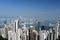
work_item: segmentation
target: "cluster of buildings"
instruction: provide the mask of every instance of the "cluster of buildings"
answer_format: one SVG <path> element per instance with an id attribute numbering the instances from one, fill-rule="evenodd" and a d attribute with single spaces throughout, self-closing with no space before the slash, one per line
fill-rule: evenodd
<path id="1" fill-rule="evenodd" d="M 5 27 L 1 28 L 0 29 L 0 34 L 3 38 L 7 38 L 9 40 L 54 40 L 58 39 L 59 31 L 58 33 L 59 26 L 59 22 L 58 20 L 55 24 L 51 24 L 47 27 L 49 27 L 48 30 L 44 29 L 44 27 L 43 25 L 41 29 L 40 22 L 38 20 L 36 24 L 38 25 L 35 27 L 32 25 L 31 25 L 27 27 L 25 22 L 21 21 L 18 19 L 15 20 L 9 24 L 6 23 L 5 22 L 3 26 Z M 34 23 L 35 23 L 35 22 L 34 21 Z M 43 29 L 42 30 L 42 28 L 43 28 Z"/>

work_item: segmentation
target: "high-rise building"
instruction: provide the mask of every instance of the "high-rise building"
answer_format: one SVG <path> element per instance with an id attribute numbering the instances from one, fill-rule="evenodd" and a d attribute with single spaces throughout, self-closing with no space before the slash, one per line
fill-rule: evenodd
<path id="1" fill-rule="evenodd" d="M 15 20 L 13 24 L 14 26 L 13 25 L 13 30 L 9 30 L 8 33 L 8 39 L 11 40 L 10 38 L 11 36 L 12 40 L 20 40 L 20 29 L 18 29 L 18 25 L 19 21 L 17 20 Z M 14 35 L 14 36 L 13 37 L 13 35 Z"/>
<path id="2" fill-rule="evenodd" d="M 4 26 L 2 32 L 3 32 L 2 35 L 3 38 L 8 38 L 8 31 L 9 27 L 8 29 L 9 25 L 8 24 L 4 24 Z"/>
<path id="3" fill-rule="evenodd" d="M 55 25 L 55 38 L 58 39 L 58 33 L 59 25 L 59 21 L 57 21 L 57 23 Z"/>
<path id="4" fill-rule="evenodd" d="M 48 32 L 45 30 L 40 30 L 39 35 L 39 37 L 40 35 L 39 40 L 45 40 L 47 38 Z"/>
<path id="5" fill-rule="evenodd" d="M 59 39 L 58 38 L 58 34 L 59 26 L 59 22 L 58 20 L 56 24 L 51 24 L 50 27 L 51 25 L 50 29 L 51 27 L 53 34 L 53 40 Z"/>
<path id="6" fill-rule="evenodd" d="M 12 31 L 8 31 L 8 40 L 16 40 L 16 33 Z"/>
<path id="7" fill-rule="evenodd" d="M 29 40 L 38 40 L 38 33 L 35 29 L 35 27 L 34 29 L 32 25 L 29 29 Z"/>
<path id="8" fill-rule="evenodd" d="M 15 20 L 15 30 L 16 36 L 16 40 L 18 40 L 18 20 Z"/>
<path id="9" fill-rule="evenodd" d="M 25 24 L 22 28 L 23 32 L 22 36 L 23 34 L 23 40 L 26 40 L 27 34 L 27 29 Z"/>
<path id="10" fill-rule="evenodd" d="M 18 32 L 18 40 L 21 40 L 20 35 L 21 35 L 20 32 L 21 32 L 19 27 Z"/>
<path id="11" fill-rule="evenodd" d="M 53 37 L 53 33 L 52 29 L 49 29 L 49 33 L 47 37 L 47 40 L 53 40 L 54 38 Z"/>
<path id="12" fill-rule="evenodd" d="M 41 28 L 40 21 L 38 20 L 36 20 L 35 25 L 35 29 L 37 30 L 38 34 L 39 34 L 39 29 Z M 39 35 L 38 36 L 38 40 L 39 40 Z"/>
<path id="13" fill-rule="evenodd" d="M 18 28 L 18 20 L 15 20 L 15 31 L 17 34 Z"/>

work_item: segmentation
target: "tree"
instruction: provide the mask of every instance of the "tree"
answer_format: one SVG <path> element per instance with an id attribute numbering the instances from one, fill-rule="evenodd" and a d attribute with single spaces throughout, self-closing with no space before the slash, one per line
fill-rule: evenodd
<path id="1" fill-rule="evenodd" d="M 0 34 L 0 40 L 7 40 L 9 39 L 3 38 Z"/>

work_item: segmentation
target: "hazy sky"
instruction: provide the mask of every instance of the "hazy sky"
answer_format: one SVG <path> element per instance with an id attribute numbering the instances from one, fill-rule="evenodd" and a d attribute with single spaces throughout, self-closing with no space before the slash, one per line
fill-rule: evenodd
<path id="1" fill-rule="evenodd" d="M 33 18 L 31 17 L 36 17 L 41 19 L 39 20 L 52 20 L 56 18 L 58 15 L 60 18 L 60 1 L 58 0 L 45 0 L 41 1 L 41 0 L 40 1 L 36 0 L 24 0 L 26 1 L 22 0 L 24 1 L 14 0 L 16 1 L 12 0 L 2 0 L 4 1 L 0 1 L 0 17 L 17 17 L 21 16 L 24 17 L 28 17 L 26 16 Z"/>

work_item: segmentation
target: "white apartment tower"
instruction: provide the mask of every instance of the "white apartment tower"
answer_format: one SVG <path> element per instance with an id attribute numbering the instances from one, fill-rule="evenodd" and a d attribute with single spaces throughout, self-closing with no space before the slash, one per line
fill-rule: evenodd
<path id="1" fill-rule="evenodd" d="M 8 40 L 20 40 L 20 37 L 19 39 L 20 35 L 19 33 L 21 32 L 18 30 L 18 20 L 15 20 L 14 23 L 14 31 L 11 31 L 13 30 L 8 31 Z"/>
<path id="2" fill-rule="evenodd" d="M 16 40 L 16 33 L 12 31 L 8 31 L 8 40 Z"/>
<path id="3" fill-rule="evenodd" d="M 57 21 L 57 23 L 55 25 L 55 38 L 58 39 L 58 31 L 59 25 L 59 21 Z"/>
<path id="4" fill-rule="evenodd" d="M 15 20 L 15 30 L 16 36 L 16 40 L 18 40 L 18 20 Z"/>
<path id="5" fill-rule="evenodd" d="M 15 31 L 17 34 L 18 30 L 18 20 L 15 20 Z"/>

